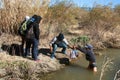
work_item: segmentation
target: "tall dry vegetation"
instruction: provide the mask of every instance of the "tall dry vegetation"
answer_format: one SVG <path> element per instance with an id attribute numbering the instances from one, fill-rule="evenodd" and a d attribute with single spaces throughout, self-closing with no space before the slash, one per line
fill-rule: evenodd
<path id="1" fill-rule="evenodd" d="M 53 33 L 54 34 L 56 32 L 62 32 L 67 33 L 67 31 L 70 25 L 76 24 L 77 22 L 76 18 L 75 20 L 76 15 L 78 15 L 77 9 L 73 3 L 70 1 L 68 0 L 64 1 L 66 0 L 60 1 L 55 0 L 57 1 L 56 2 L 55 4 L 50 6 L 48 9 L 47 14 L 45 16 L 45 21 L 44 19 L 45 24 L 47 24 L 46 28 L 47 26 L 47 32 L 48 34 L 52 34 Z"/>
<path id="2" fill-rule="evenodd" d="M 93 40 L 93 44 L 98 46 L 99 48 L 101 45 L 105 45 L 102 43 L 106 41 L 110 41 L 113 43 L 117 41 L 115 41 L 118 36 L 119 32 L 120 33 L 118 28 L 116 28 L 120 23 L 120 6 L 118 5 L 115 6 L 115 8 L 113 8 L 110 6 L 105 6 L 97 5 L 92 8 L 88 10 L 84 9 L 86 8 L 81 8 L 77 6 L 72 2 L 69 0 L 59 0 L 61 1 L 56 0 L 56 2 L 55 3 L 51 5 L 49 4 L 50 0 L 4 0 L 5 6 L 5 8 L 1 9 L 0 10 L 0 16 L 1 14 L 0 21 L 0 32 L 4 32 L 16 34 L 17 32 L 18 27 L 20 23 L 24 18 L 27 15 L 32 16 L 33 14 L 37 14 L 42 16 L 43 18 L 42 28 L 41 32 L 43 36 L 55 35 L 56 33 L 61 32 L 67 33 L 70 26 L 79 24 L 80 30 L 85 30 L 84 33 L 84 34 L 88 36 Z M 106 32 L 113 33 L 114 33 L 114 35 L 110 35 L 110 37 L 111 38 L 107 39 L 102 36 L 106 35 Z M 100 42 L 99 44 L 97 43 Z"/>
<path id="3" fill-rule="evenodd" d="M 87 32 L 85 34 L 89 36 L 90 36 L 93 41 L 92 43 L 95 45 L 100 48 L 100 47 L 104 47 L 104 43 L 102 42 L 106 42 L 106 38 L 103 36 L 106 35 L 111 36 L 111 39 L 114 40 L 112 36 L 113 35 L 106 34 L 107 32 L 111 33 L 115 33 L 114 37 L 117 37 L 117 34 L 120 34 L 115 31 L 117 30 L 116 27 L 119 26 L 120 22 L 119 24 L 120 18 L 118 10 L 119 12 L 119 8 L 114 7 L 116 8 L 114 9 L 109 6 L 103 6 L 97 5 L 91 9 L 87 14 L 86 16 L 88 17 L 82 19 L 84 20 L 82 21 L 80 26 L 83 25 L 81 26 L 85 28 L 83 29 Z"/>
<path id="4" fill-rule="evenodd" d="M 0 17 L 1 15 L 0 20 L 0 25 L 1 23 L 0 28 L 1 32 L 14 33 L 12 34 L 17 33 L 17 30 L 20 23 L 24 18 L 26 15 L 32 16 L 33 14 L 37 14 L 43 16 L 44 16 L 44 15 L 46 12 L 48 7 L 49 1 L 50 0 L 41 0 L 41 3 L 40 0 L 4 0 L 4 3 L 5 7 L 1 9 L 0 10 Z"/>
<path id="5" fill-rule="evenodd" d="M 41 33 L 45 33 L 47 36 L 53 29 L 53 32 L 56 32 L 61 31 L 66 32 L 67 26 L 73 24 L 75 24 L 76 23 L 75 16 L 78 15 L 78 11 L 76 14 L 77 9 L 72 2 L 68 0 L 66 1 L 58 1 L 56 0 L 56 3 L 54 5 L 50 6 L 49 5 L 50 0 L 34 0 L 36 1 L 32 0 L 4 0 L 5 8 L 1 9 L 0 10 L 1 19 L 0 24 L 2 24 L 0 28 L 1 32 L 11 33 L 13 34 L 15 33 L 16 35 L 18 27 L 20 23 L 24 18 L 27 15 L 32 16 L 33 14 L 37 14 L 42 16 L 43 18 L 43 22 L 42 26 L 44 26 Z M 73 11 L 74 9 L 74 13 Z"/>

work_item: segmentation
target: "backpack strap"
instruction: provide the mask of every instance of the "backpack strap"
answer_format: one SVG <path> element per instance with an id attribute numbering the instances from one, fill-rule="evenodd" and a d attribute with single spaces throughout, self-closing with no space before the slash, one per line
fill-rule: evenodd
<path id="1" fill-rule="evenodd" d="M 25 21 L 22 26 L 22 30 L 25 31 L 27 28 L 27 21 Z"/>

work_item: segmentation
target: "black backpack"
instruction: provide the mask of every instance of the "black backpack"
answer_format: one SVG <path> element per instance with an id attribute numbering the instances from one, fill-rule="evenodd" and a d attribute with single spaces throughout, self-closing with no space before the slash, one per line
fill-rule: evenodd
<path id="1" fill-rule="evenodd" d="M 28 28 L 34 21 L 34 19 L 32 18 L 27 21 L 23 21 L 22 26 L 21 24 L 18 30 L 18 32 L 20 36 L 24 36 L 25 37 L 28 30 Z"/>
<path id="2" fill-rule="evenodd" d="M 32 27 L 34 27 L 34 23 L 30 24 L 28 27 L 27 25 L 28 28 L 26 32 L 25 38 L 28 39 L 33 39 L 35 36 L 34 32 L 34 28 Z"/>

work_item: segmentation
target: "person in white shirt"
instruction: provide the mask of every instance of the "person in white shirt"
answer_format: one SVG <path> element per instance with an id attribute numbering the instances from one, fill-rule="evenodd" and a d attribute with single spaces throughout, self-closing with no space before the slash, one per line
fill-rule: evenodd
<path id="1" fill-rule="evenodd" d="M 70 47 L 68 41 L 65 39 L 63 34 L 61 33 L 59 33 L 59 35 L 53 38 L 51 42 L 50 43 L 50 48 L 51 54 L 51 58 L 54 58 L 55 57 L 55 53 L 58 47 L 63 48 L 62 51 L 63 54 L 67 54 L 66 51 L 67 47 Z"/>

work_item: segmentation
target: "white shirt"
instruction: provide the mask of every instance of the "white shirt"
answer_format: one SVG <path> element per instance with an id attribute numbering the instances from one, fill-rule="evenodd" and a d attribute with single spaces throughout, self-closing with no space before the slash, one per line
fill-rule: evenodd
<path id="1" fill-rule="evenodd" d="M 73 58 L 71 59 L 77 58 L 76 55 L 77 54 L 76 50 L 72 50 L 70 53 L 70 58 Z"/>
<path id="2" fill-rule="evenodd" d="M 57 37 L 54 37 L 50 43 L 50 46 L 52 46 L 52 44 L 56 43 L 54 42 L 58 43 L 61 41 L 57 41 Z M 63 42 L 66 42 L 64 43 L 68 45 L 69 44 L 67 40 L 66 40 L 64 37 Z"/>

